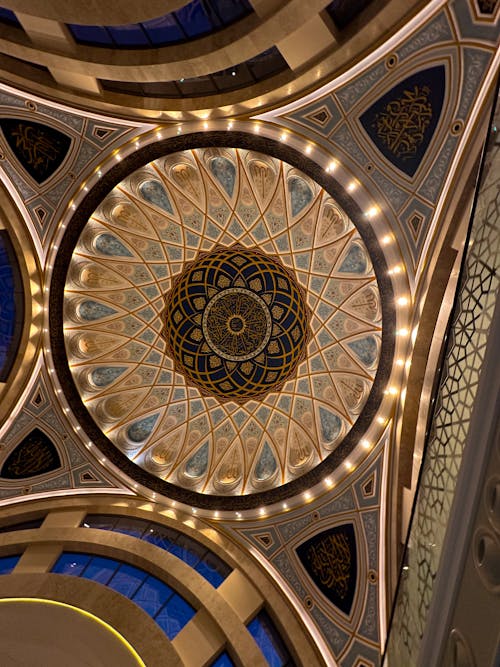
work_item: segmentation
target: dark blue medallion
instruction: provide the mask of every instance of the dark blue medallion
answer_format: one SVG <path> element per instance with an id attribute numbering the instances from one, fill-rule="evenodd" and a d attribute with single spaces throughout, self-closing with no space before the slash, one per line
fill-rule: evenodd
<path id="1" fill-rule="evenodd" d="M 230 248 L 220 248 L 201 257 L 187 267 L 167 296 L 165 337 L 177 370 L 204 393 L 213 395 L 223 400 L 244 401 L 261 396 L 273 389 L 277 389 L 294 371 L 305 350 L 308 334 L 308 311 L 301 292 L 294 279 L 279 261 L 259 251 L 234 246 Z"/>

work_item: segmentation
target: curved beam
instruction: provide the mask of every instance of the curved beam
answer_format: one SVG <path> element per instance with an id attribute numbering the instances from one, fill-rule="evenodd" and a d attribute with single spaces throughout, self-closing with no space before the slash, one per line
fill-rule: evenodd
<path id="1" fill-rule="evenodd" d="M 84 3 L 79 0 L 4 0 L 3 6 L 15 12 L 23 13 L 63 22 L 85 25 L 120 25 L 140 22 L 161 16 L 168 12 L 174 11 L 187 4 L 187 0 L 150 0 L 146 3 L 118 2 L 112 3 L 104 3 L 99 0 L 88 0 Z"/>

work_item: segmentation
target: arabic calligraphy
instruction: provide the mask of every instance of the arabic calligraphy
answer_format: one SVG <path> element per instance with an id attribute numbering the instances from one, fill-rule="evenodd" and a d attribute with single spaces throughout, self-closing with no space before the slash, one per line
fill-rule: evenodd
<path id="1" fill-rule="evenodd" d="M 443 64 L 418 71 L 398 83 L 373 103 L 360 117 L 360 121 L 368 136 L 385 158 L 391 162 L 395 167 L 411 177 L 415 175 L 430 145 L 440 119 L 442 112 L 446 87 L 446 70 Z"/>
<path id="2" fill-rule="evenodd" d="M 416 154 L 424 139 L 425 132 L 431 122 L 433 113 L 432 106 L 429 100 L 430 89 L 426 86 L 419 87 L 415 85 L 413 90 L 405 90 L 401 97 L 388 103 L 383 111 L 376 115 L 374 126 L 380 141 L 397 157 L 405 159 Z"/>
<path id="3" fill-rule="evenodd" d="M 57 469 L 61 464 L 56 448 L 50 440 L 43 432 L 38 429 L 34 429 L 11 453 L 7 459 L 2 469 L 1 476 L 8 479 L 20 479 L 42 474 Z"/>
<path id="4" fill-rule="evenodd" d="M 43 182 L 58 169 L 67 153 L 71 143 L 70 137 L 47 125 L 10 118 L 1 118 L 0 126 L 11 149 L 19 161 L 29 174 L 39 183 Z"/>
<path id="5" fill-rule="evenodd" d="M 347 523 L 329 529 L 315 535 L 297 547 L 296 552 L 302 564 L 314 583 L 327 599 L 345 614 L 350 614 L 356 589 L 358 568 L 357 563 L 357 551 L 355 530 L 353 523 Z"/>
<path id="6" fill-rule="evenodd" d="M 318 578 L 321 583 L 329 589 L 335 589 L 340 598 L 344 599 L 348 592 L 351 573 L 351 553 L 348 537 L 342 533 L 331 534 L 323 538 L 318 544 L 310 546 L 307 556 L 310 562 L 312 571 Z"/>
<path id="7" fill-rule="evenodd" d="M 12 132 L 16 142 L 16 148 L 23 153 L 26 162 L 38 171 L 44 171 L 49 167 L 50 163 L 56 160 L 59 154 L 59 148 L 55 142 L 49 139 L 43 131 L 30 125 L 19 123 L 17 129 Z"/>

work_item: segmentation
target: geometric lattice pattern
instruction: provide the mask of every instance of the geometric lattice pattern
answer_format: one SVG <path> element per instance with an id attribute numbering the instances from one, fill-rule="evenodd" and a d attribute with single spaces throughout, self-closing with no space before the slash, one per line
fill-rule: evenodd
<path id="1" fill-rule="evenodd" d="M 163 157 L 127 176 L 103 201 L 83 228 L 70 262 L 65 289 L 64 327 L 66 351 L 75 383 L 89 413 L 110 441 L 139 466 L 166 481 L 206 494 L 248 494 L 275 487 L 301 476 L 332 453 L 357 420 L 371 390 L 378 365 L 381 340 L 381 301 L 373 266 L 360 234 L 332 197 L 306 175 L 282 161 L 252 151 L 228 148 L 188 150 Z M 188 370 L 201 360 L 189 359 L 174 330 L 177 311 L 169 299 L 178 286 L 195 288 L 211 261 L 226 252 L 227 275 L 212 272 L 202 295 L 191 294 L 188 310 L 191 324 L 182 332 L 219 355 L 207 353 L 209 364 L 223 357 L 226 378 L 220 378 L 220 392 L 188 377 Z M 238 395 L 238 388 L 224 385 L 237 379 L 240 387 L 245 378 L 256 379 L 258 394 Z M 277 359 L 276 377 L 267 372 Z M 267 366 L 262 378 L 251 374 Z M 181 279 L 190 273 L 189 287 Z M 244 342 L 240 332 L 249 332 Z"/>
<path id="2" fill-rule="evenodd" d="M 412 524 L 407 555 L 407 569 L 403 570 L 388 647 L 388 656 L 392 665 L 416 665 L 420 645 L 432 596 L 434 579 L 436 575 L 471 417 L 499 286 L 500 250 L 500 146 L 492 148 L 491 164 L 480 193 L 472 226 L 469 246 L 450 332 L 439 390 Z"/>
<path id="3" fill-rule="evenodd" d="M 223 400 L 243 401 L 258 397 L 279 386 L 294 370 L 305 349 L 307 326 L 307 312 L 300 291 L 292 277 L 278 261 L 261 253 L 238 246 L 218 249 L 198 259 L 185 270 L 168 295 L 165 320 L 168 350 L 176 364 L 176 369 L 208 395 L 214 395 Z"/>

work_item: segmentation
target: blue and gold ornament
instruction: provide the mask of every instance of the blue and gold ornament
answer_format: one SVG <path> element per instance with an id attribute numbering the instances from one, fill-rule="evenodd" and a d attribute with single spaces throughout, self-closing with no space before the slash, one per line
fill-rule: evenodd
<path id="1" fill-rule="evenodd" d="M 278 389 L 294 372 L 305 351 L 308 335 L 308 310 L 301 291 L 292 275 L 278 260 L 255 249 L 233 246 L 229 248 L 219 248 L 198 258 L 186 268 L 167 295 L 165 314 L 165 335 L 170 355 L 174 361 L 176 370 L 205 394 L 215 396 L 221 400 L 241 402 L 262 397 L 270 391 Z"/>

